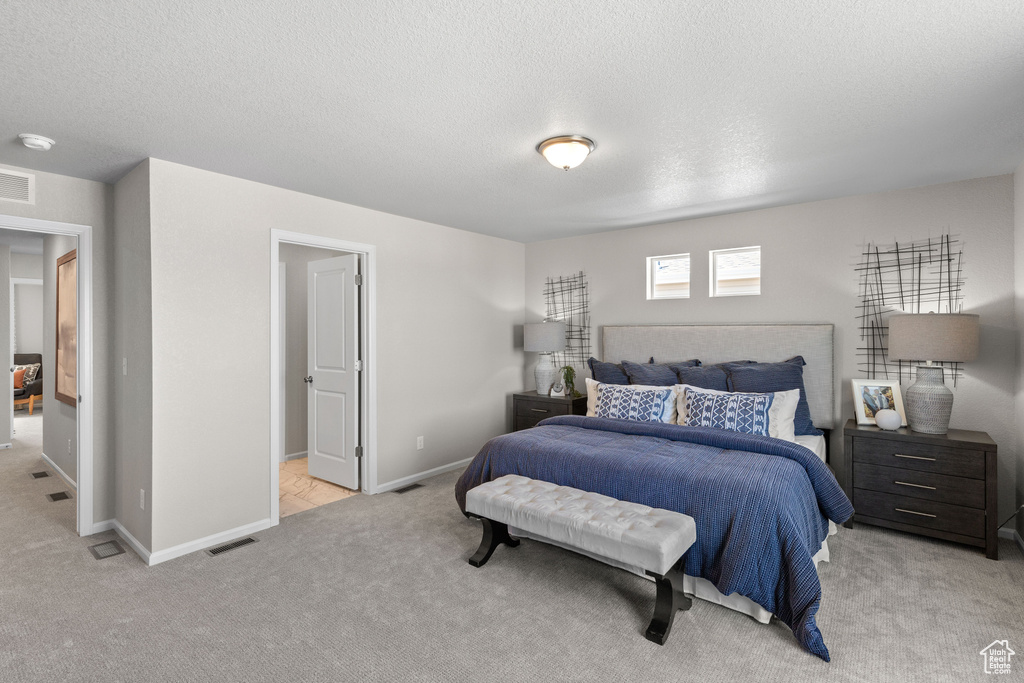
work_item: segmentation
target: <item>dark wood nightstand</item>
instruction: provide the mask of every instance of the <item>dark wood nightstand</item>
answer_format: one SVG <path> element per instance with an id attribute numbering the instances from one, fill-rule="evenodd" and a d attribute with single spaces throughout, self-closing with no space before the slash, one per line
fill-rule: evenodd
<path id="1" fill-rule="evenodd" d="M 921 434 L 905 428 L 889 432 L 849 420 L 844 428 L 844 447 L 847 491 L 857 512 L 852 520 L 984 548 L 988 558 L 998 560 L 997 517 L 997 445 L 985 432 L 950 429 L 946 435 Z"/>
<path id="2" fill-rule="evenodd" d="M 517 431 L 535 426 L 540 421 L 546 418 L 558 415 L 586 415 L 587 409 L 587 397 L 585 393 L 581 398 L 553 397 L 539 394 L 534 391 L 513 394 L 513 431 Z"/>

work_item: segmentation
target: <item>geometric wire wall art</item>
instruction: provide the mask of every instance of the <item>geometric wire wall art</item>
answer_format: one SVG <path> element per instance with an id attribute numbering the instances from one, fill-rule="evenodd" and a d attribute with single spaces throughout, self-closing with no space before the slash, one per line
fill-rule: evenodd
<path id="1" fill-rule="evenodd" d="M 584 366 L 591 354 L 590 334 L 589 296 L 587 282 L 584 272 L 580 272 L 570 276 L 560 276 L 556 278 L 547 278 L 544 293 L 546 308 L 546 320 L 565 322 L 566 350 L 554 354 L 555 366 L 560 368 L 565 365 Z"/>
<path id="2" fill-rule="evenodd" d="M 962 244 L 958 239 L 947 234 L 938 237 L 908 242 L 897 242 L 890 245 L 868 244 L 863 250 L 856 270 L 859 276 L 859 302 L 857 318 L 861 341 L 857 349 L 859 371 L 871 379 L 893 379 L 902 383 L 905 377 L 909 380 L 916 361 L 889 361 L 888 356 L 888 319 L 891 314 L 910 313 L 961 313 L 963 304 Z M 939 362 L 952 377 L 955 386 L 962 372 L 959 363 Z"/>

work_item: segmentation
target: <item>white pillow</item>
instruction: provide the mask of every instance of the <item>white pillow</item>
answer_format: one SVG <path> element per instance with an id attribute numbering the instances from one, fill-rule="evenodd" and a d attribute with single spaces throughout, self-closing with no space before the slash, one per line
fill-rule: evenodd
<path id="1" fill-rule="evenodd" d="M 796 443 L 795 426 L 795 415 L 800 396 L 800 389 L 794 389 L 786 391 L 774 392 L 774 397 L 769 412 L 769 435 L 773 437 Z M 746 392 L 724 392 L 716 390 L 706 389 L 684 384 L 675 385 L 677 396 L 677 425 L 687 425 L 686 402 L 685 395 L 687 391 L 711 394 L 748 393 Z"/>
<path id="2" fill-rule="evenodd" d="M 660 391 L 670 390 L 672 394 L 671 399 L 671 414 L 665 416 L 663 422 L 674 423 L 676 416 L 675 408 L 679 386 L 623 385 L 601 383 L 590 378 L 585 378 L 587 389 L 588 403 L 586 416 L 595 417 L 600 398 L 600 391 L 602 387 L 611 387 L 617 390 L 633 391 L 638 392 L 655 390 Z"/>

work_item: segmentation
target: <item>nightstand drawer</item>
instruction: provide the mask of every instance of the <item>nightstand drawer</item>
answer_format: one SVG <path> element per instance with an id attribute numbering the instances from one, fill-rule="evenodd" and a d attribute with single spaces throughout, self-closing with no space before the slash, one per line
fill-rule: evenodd
<path id="1" fill-rule="evenodd" d="M 569 414 L 570 405 L 567 403 L 558 403 L 525 399 L 519 399 L 515 401 L 515 413 L 517 417 L 522 417 L 527 418 L 532 417 L 540 419 L 553 416 Z"/>
<path id="2" fill-rule="evenodd" d="M 985 511 L 919 499 L 865 490 L 855 488 L 853 502 L 857 516 L 861 515 L 978 538 L 985 538 Z"/>
<path id="3" fill-rule="evenodd" d="M 918 444 L 910 442 L 873 438 L 855 439 L 853 450 L 853 461 L 885 466 L 982 480 L 985 479 L 985 459 L 983 451 L 947 449 L 926 444 Z"/>
<path id="4" fill-rule="evenodd" d="M 926 500 L 981 509 L 985 509 L 985 498 L 984 481 L 925 472 L 903 468 L 881 466 L 858 462 L 854 466 L 854 479 L 857 488 Z"/>

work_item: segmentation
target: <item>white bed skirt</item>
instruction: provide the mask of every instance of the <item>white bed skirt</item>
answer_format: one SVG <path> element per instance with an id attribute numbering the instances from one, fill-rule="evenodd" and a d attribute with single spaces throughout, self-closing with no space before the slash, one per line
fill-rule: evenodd
<path id="1" fill-rule="evenodd" d="M 748 598 L 739 594 L 723 595 L 709 580 L 684 574 L 684 592 L 697 598 L 720 605 L 749 616 L 765 625 L 770 622 L 772 614 Z M 516 537 L 527 538 L 565 548 L 599 561 L 647 578 L 646 573 L 641 569 L 552 541 L 509 526 L 509 533 Z M 821 561 L 828 562 L 830 557 L 827 539 L 822 542 L 820 549 L 812 558 L 816 567 Z M 829 536 L 837 534 L 837 526 L 829 520 Z"/>

